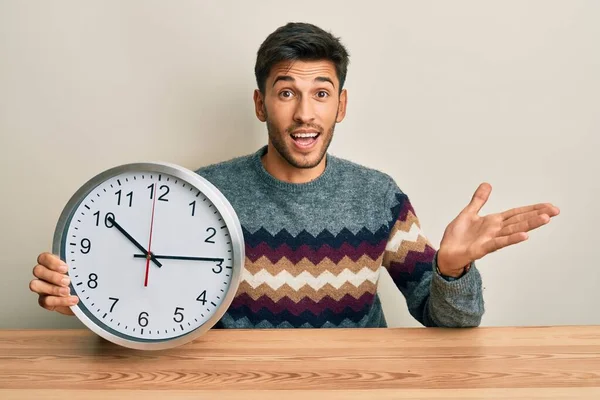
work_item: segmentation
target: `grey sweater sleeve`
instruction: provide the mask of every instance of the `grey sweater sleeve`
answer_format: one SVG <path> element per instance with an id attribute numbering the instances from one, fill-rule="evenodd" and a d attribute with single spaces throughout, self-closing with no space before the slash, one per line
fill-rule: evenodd
<path id="1" fill-rule="evenodd" d="M 481 277 L 474 263 L 466 274 L 458 279 L 449 282 L 437 273 L 437 251 L 431 244 L 421 230 L 419 221 L 408 197 L 392 182 L 386 203 L 391 211 L 390 230 L 382 265 L 388 270 L 394 282 L 406 299 L 409 311 L 413 317 L 423 325 L 429 327 L 474 327 L 480 324 L 484 309 Z"/>
<path id="2" fill-rule="evenodd" d="M 484 306 L 481 277 L 473 262 L 470 269 L 463 277 L 451 282 L 447 281 L 436 272 L 437 252 L 432 265 L 432 270 L 422 279 L 423 283 L 415 285 L 409 295 L 411 300 L 407 300 L 412 315 L 424 325 L 434 327 L 472 327 L 479 326 L 484 312 Z"/>

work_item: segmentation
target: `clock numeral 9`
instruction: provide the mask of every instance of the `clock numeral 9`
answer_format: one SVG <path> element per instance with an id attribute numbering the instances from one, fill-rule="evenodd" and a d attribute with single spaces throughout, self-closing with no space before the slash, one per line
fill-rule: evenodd
<path id="1" fill-rule="evenodd" d="M 173 320 L 178 323 L 180 323 L 183 321 L 184 317 L 181 311 L 184 311 L 184 308 L 176 307 L 174 314 Z"/>
<path id="2" fill-rule="evenodd" d="M 197 297 L 196 301 L 201 301 L 203 306 L 206 302 L 206 290 L 205 290 Z"/>
<path id="3" fill-rule="evenodd" d="M 84 237 L 81 241 L 81 246 L 82 248 L 80 249 L 81 253 L 86 254 L 87 254 L 90 252 L 91 248 L 91 242 L 89 239 L 85 238 Z"/>
<path id="4" fill-rule="evenodd" d="M 97 274 L 93 273 L 92 273 L 90 274 L 89 275 L 89 279 L 87 283 L 87 284 L 90 289 L 94 289 L 97 288 L 98 284 L 97 280 L 98 278 Z"/>
<path id="5" fill-rule="evenodd" d="M 117 205 L 120 206 L 121 201 L 121 197 L 122 191 L 120 190 L 116 192 L 115 191 L 115 195 L 119 196 L 118 197 Z M 125 196 L 129 197 L 129 207 L 133 206 L 132 205 L 133 192 L 130 192 Z"/>
<path id="6" fill-rule="evenodd" d="M 110 221 L 114 221 L 115 217 L 114 213 L 109 212 L 105 215 L 104 222 L 104 223 L 107 228 L 111 228 L 115 225 Z M 95 212 L 93 215 L 96 216 L 96 226 L 99 226 L 100 218 L 100 211 Z"/>
<path id="7" fill-rule="evenodd" d="M 146 318 L 150 315 L 146 312 L 141 312 L 138 318 L 138 322 L 141 327 L 146 327 L 148 324 L 148 319 Z"/>
<path id="8" fill-rule="evenodd" d="M 167 185 L 161 185 L 160 188 L 163 192 L 158 198 L 159 201 L 168 201 L 168 200 L 165 196 L 169 193 L 170 189 Z M 151 184 L 146 188 L 150 189 L 150 199 L 153 199 L 154 193 L 154 188 L 156 184 Z"/>

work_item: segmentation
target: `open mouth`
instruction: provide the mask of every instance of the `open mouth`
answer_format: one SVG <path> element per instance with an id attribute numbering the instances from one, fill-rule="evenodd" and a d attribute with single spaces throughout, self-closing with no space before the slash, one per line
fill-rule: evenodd
<path id="1" fill-rule="evenodd" d="M 291 136 L 297 146 L 301 148 L 308 148 L 312 146 L 316 143 L 318 138 L 321 134 L 318 132 L 298 132 L 296 133 L 292 133 Z"/>

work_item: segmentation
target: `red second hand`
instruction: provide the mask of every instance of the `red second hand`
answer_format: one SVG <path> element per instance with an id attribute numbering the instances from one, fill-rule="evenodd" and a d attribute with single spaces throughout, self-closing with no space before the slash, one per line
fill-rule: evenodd
<path id="1" fill-rule="evenodd" d="M 156 195 L 155 190 L 156 184 L 153 184 L 152 192 L 153 196 L 152 213 L 151 220 L 150 233 L 148 249 L 148 254 L 146 257 L 147 260 L 146 265 L 145 279 L 144 286 L 147 287 L 148 283 L 149 268 L 151 257 L 150 253 L 151 251 L 152 235 L 153 229 L 154 215 L 155 207 Z"/>

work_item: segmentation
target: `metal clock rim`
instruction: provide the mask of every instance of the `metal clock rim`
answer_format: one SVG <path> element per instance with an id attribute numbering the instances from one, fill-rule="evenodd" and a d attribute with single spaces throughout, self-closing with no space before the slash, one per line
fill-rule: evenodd
<path id="1" fill-rule="evenodd" d="M 230 202 L 213 184 L 198 174 L 186 168 L 176 164 L 165 162 L 139 162 L 119 165 L 106 170 L 94 176 L 81 186 L 71 197 L 65 206 L 58 220 L 53 237 L 53 253 L 60 256 L 63 248 L 64 238 L 63 232 L 67 229 L 72 216 L 83 199 L 95 188 L 106 180 L 124 173 L 137 171 L 163 173 L 182 179 L 200 190 L 214 205 L 222 216 L 228 228 L 232 244 L 233 257 L 231 282 L 225 297 L 212 315 L 203 325 L 188 333 L 173 339 L 168 339 L 152 342 L 143 342 L 127 339 L 113 334 L 94 322 L 83 312 L 78 304 L 70 307 L 76 316 L 92 331 L 105 339 L 122 346 L 140 350 L 159 350 L 177 347 L 190 342 L 200 337 L 215 325 L 222 317 L 231 303 L 239 287 L 242 269 L 245 258 L 245 252 L 242 228 L 238 217 Z M 71 293 L 75 292 L 71 282 Z"/>

